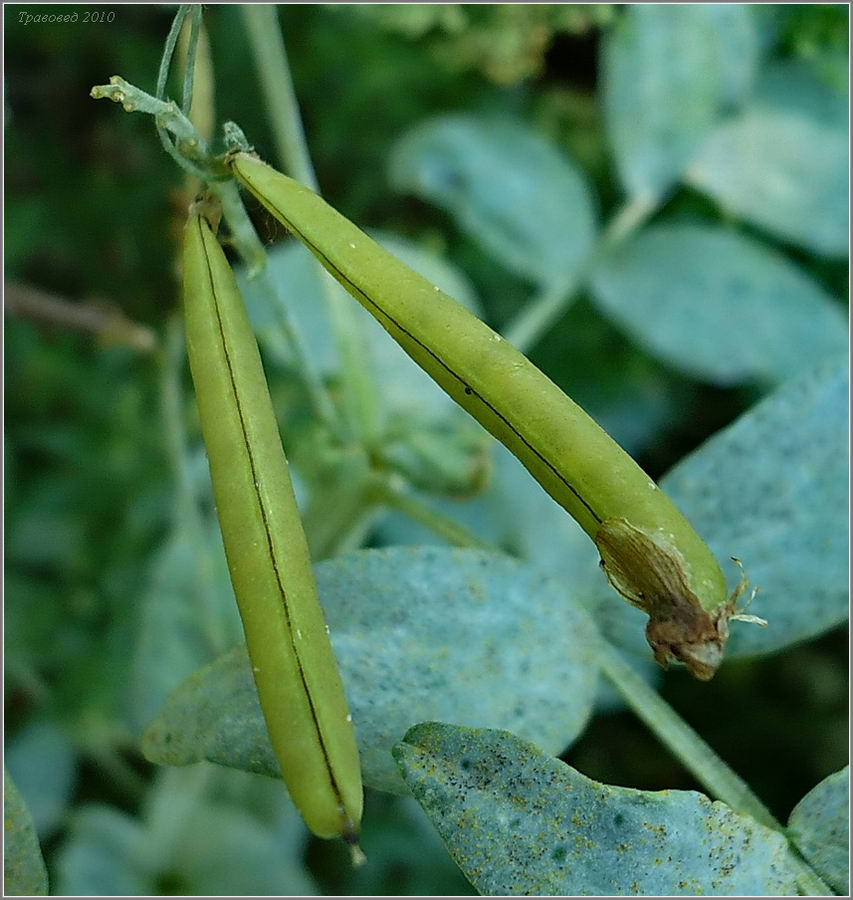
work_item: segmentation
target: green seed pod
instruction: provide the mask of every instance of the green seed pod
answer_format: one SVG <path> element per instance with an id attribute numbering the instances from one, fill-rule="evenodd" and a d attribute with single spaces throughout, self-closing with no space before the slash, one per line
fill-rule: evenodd
<path id="1" fill-rule="evenodd" d="M 684 662 L 698 679 L 709 680 L 720 664 L 738 591 L 728 599 L 725 579 L 715 558 L 685 518 L 638 465 L 596 423 L 522 354 L 451 298 L 391 255 L 314 193 L 247 153 L 234 153 L 228 162 L 241 183 L 318 258 L 323 265 L 385 328 L 404 350 L 457 402 L 503 443 L 523 464 L 548 493 L 570 513 L 597 544 L 606 578 L 623 597 L 649 614 L 646 636 L 658 662 L 665 667 L 671 657 Z"/>
<path id="2" fill-rule="evenodd" d="M 184 304 L 188 351 L 223 541 L 266 725 L 290 795 L 309 828 L 320 837 L 340 836 L 355 845 L 362 810 L 362 786 L 358 753 L 348 707 L 318 599 L 308 551 L 256 342 L 232 272 L 207 220 L 192 209 L 185 231 L 184 258 Z"/>

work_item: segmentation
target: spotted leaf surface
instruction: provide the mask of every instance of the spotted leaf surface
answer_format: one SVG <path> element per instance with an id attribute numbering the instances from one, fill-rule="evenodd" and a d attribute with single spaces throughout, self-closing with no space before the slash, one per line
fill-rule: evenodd
<path id="1" fill-rule="evenodd" d="M 796 893 L 796 881 L 785 837 L 699 793 L 684 791 L 649 792 L 598 783 L 508 732 L 469 729 L 429 722 L 413 728 L 393 751 L 406 782 L 441 834 L 458 865 L 483 895 L 768 895 Z"/>

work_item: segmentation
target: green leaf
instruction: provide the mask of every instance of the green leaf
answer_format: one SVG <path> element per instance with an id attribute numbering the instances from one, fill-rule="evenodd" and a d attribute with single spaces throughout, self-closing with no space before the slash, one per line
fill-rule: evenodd
<path id="1" fill-rule="evenodd" d="M 800 378 L 788 382 L 694 452 L 667 474 L 660 484 L 693 524 L 721 561 L 733 556 L 741 559 L 752 582 L 761 588 L 749 611 L 768 620 L 766 628 L 734 621 L 727 656 L 744 657 L 775 651 L 818 635 L 846 620 L 848 612 L 848 548 L 847 489 L 848 380 L 846 358 L 826 362 Z M 739 574 L 732 564 L 725 568 L 734 585 Z"/>
<path id="2" fill-rule="evenodd" d="M 14 782 L 4 767 L 4 895 L 46 895 L 48 891 L 48 881 L 44 861 L 29 811 Z"/>
<path id="3" fill-rule="evenodd" d="M 496 440 L 492 445 L 492 476 L 488 488 L 475 498 L 467 500 L 421 496 L 421 501 L 464 525 L 474 534 L 498 548 L 526 562 L 545 574 L 560 580 L 568 595 L 581 601 L 593 611 L 596 622 L 607 638 L 628 652 L 627 662 L 649 681 L 658 681 L 662 670 L 650 659 L 648 645 L 644 637 L 646 614 L 626 603 L 609 588 L 599 566 L 599 557 L 594 545 L 575 522 L 532 478 L 520 462 Z M 390 544 L 439 544 L 444 542 L 425 527 L 398 513 L 390 513 L 378 525 L 378 538 Z M 623 705 L 606 681 L 600 680 L 597 708 L 615 709 Z"/>
<path id="4" fill-rule="evenodd" d="M 90 804 L 78 808 L 70 823 L 66 841 L 58 851 L 56 863 L 57 893 L 70 896 L 145 896 L 151 894 L 155 888 L 153 879 L 147 867 L 143 849 L 143 828 L 140 822 L 128 814 L 101 804 Z"/>
<path id="5" fill-rule="evenodd" d="M 232 807 L 207 804 L 198 808 L 187 820 L 187 829 L 183 843 L 184 860 L 183 876 L 195 895 L 225 896 L 314 895 L 318 892 L 301 865 L 295 865 L 282 858 L 276 835 L 263 827 L 250 816 Z"/>
<path id="6" fill-rule="evenodd" d="M 790 67 L 772 72 L 754 101 L 735 118 L 719 126 L 704 144 L 688 173 L 689 182 L 715 199 L 727 211 L 761 227 L 774 236 L 828 257 L 844 257 L 848 246 L 848 185 L 849 149 L 847 132 L 846 97 L 801 69 Z"/>
<path id="7" fill-rule="evenodd" d="M 603 78 L 605 123 L 622 183 L 632 197 L 658 197 L 678 180 L 717 118 L 722 103 L 738 101 L 752 82 L 758 45 L 752 12 L 747 6 L 628 4 L 623 16 L 606 40 L 603 61 Z"/>
<path id="8" fill-rule="evenodd" d="M 460 226 L 510 271 L 540 285 L 559 285 L 573 278 L 591 246 L 595 230 L 595 216 L 590 191 L 582 172 L 545 139 L 525 124 L 507 119 L 487 119 L 464 114 L 452 114 L 428 120 L 403 137 L 392 153 L 391 178 L 400 191 L 410 191 L 447 210 Z"/>
<path id="9" fill-rule="evenodd" d="M 582 732 L 592 708 L 597 671 L 592 656 L 593 639 L 582 613 L 573 606 L 564 586 L 509 558 L 479 551 L 424 547 L 364 551 L 322 563 L 316 567 L 317 582 L 356 727 L 365 783 L 381 790 L 401 793 L 404 788 L 389 751 L 414 722 L 437 716 L 464 724 L 511 727 L 558 753 Z M 241 646 L 190 678 L 176 691 L 146 733 L 142 750 L 152 762 L 180 766 L 203 759 L 272 776 L 280 774 L 265 731 L 245 651 Z"/>
<path id="10" fill-rule="evenodd" d="M 457 863 L 483 895 L 769 895 L 798 893 L 786 838 L 722 804 L 692 791 L 648 792 L 598 783 L 508 732 L 468 729 L 440 723 L 429 723 L 415 726 L 393 752 L 409 787 L 435 825 Z"/>
<path id="11" fill-rule="evenodd" d="M 53 832 L 60 823 L 69 805 L 76 775 L 76 752 L 67 732 L 53 720 L 46 717 L 40 717 L 29 722 L 12 737 L 7 739 L 5 763 L 21 794 L 25 799 L 37 832 L 43 838 Z"/>
<path id="12" fill-rule="evenodd" d="M 354 870 L 347 861 L 341 875 L 341 884 L 334 893 L 345 893 L 351 896 L 373 897 L 389 893 L 389 888 L 399 896 L 455 896 L 476 894 L 450 856 L 441 839 L 419 805 L 413 798 L 368 792 L 365 799 L 365 815 L 362 822 L 361 845 L 367 849 L 367 863 Z"/>
<path id="13" fill-rule="evenodd" d="M 738 233 L 702 225 L 662 225 L 649 228 L 605 258 L 593 274 L 593 293 L 600 308 L 648 351 L 691 376 L 726 386 L 752 380 L 780 381 L 830 355 L 846 350 L 848 329 L 841 308 L 828 294 L 783 256 Z"/>
<path id="14" fill-rule="evenodd" d="M 189 523 L 181 521 L 154 555 L 143 591 L 138 599 L 139 621 L 131 664 L 129 697 L 131 720 L 135 729 L 140 733 L 165 700 L 168 693 L 190 674 L 240 638 L 241 628 L 229 579 L 218 526 L 212 522 L 205 523 L 206 532 L 196 533 Z"/>
<path id="15" fill-rule="evenodd" d="M 789 834 L 806 859 L 838 894 L 849 895 L 849 765 L 823 780 L 799 802 L 792 812 L 788 824 Z"/>
<path id="16" fill-rule="evenodd" d="M 69 834 L 56 859 L 60 893 L 76 896 L 99 895 L 125 895 L 138 896 L 172 894 L 189 896 L 310 895 L 317 891 L 302 862 L 307 832 L 283 790 L 270 792 L 268 782 L 260 784 L 250 775 L 201 765 L 189 770 L 160 772 L 151 790 L 146 795 L 141 819 L 104 805 L 83 806 L 71 821 Z"/>
<path id="17" fill-rule="evenodd" d="M 764 67 L 756 85 L 752 104 L 765 108 L 786 110 L 807 115 L 833 128 L 846 130 L 849 122 L 849 106 L 846 86 L 841 90 L 818 72 L 819 56 L 812 62 L 803 60 L 787 59 L 770 63 Z"/>

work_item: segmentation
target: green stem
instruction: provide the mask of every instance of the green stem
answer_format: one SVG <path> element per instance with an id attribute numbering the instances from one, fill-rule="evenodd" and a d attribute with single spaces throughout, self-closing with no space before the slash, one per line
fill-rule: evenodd
<path id="1" fill-rule="evenodd" d="M 573 279 L 569 282 L 547 287 L 524 307 L 503 331 L 505 339 L 523 353 L 528 353 L 567 309 L 579 286 L 579 279 Z"/>
<path id="2" fill-rule="evenodd" d="M 309 153 L 278 19 L 277 7 L 258 4 L 246 4 L 241 7 L 260 78 L 279 161 L 295 179 L 316 192 L 320 191 Z"/>
<path id="3" fill-rule="evenodd" d="M 581 263 L 573 278 L 566 282 L 546 287 L 514 317 L 504 330 L 504 337 L 515 347 L 525 353 L 530 351 L 568 308 L 579 290 L 605 254 L 634 233 L 658 207 L 659 201 L 657 197 L 643 195 L 631 198 L 614 215 L 587 256 Z"/>
<path id="4" fill-rule="evenodd" d="M 650 194 L 631 197 L 627 202 L 620 207 L 610 220 L 602 233 L 593 252 L 593 256 L 597 259 L 636 232 L 658 208 L 661 202 L 659 197 Z"/>
<path id="5" fill-rule="evenodd" d="M 319 193 L 318 183 L 308 150 L 281 31 L 279 26 L 277 6 L 246 4 L 241 7 L 257 67 L 280 162 L 284 169 L 298 181 Z M 353 306 L 337 287 L 333 279 L 316 263 L 317 275 L 330 317 L 334 338 L 339 351 L 343 374 L 343 388 L 348 421 L 352 434 L 366 446 L 374 446 L 380 437 L 379 410 L 376 401 L 378 394 L 368 363 L 368 357 Z"/>
<path id="6" fill-rule="evenodd" d="M 455 546 L 462 547 L 471 547 L 487 550 L 496 549 L 455 520 L 432 508 L 419 498 L 405 490 L 404 486 L 396 479 L 387 477 L 377 481 L 374 487 L 376 501 L 386 504 L 394 508 L 420 523 Z"/>
<path id="7" fill-rule="evenodd" d="M 312 499 L 303 517 L 303 524 L 308 542 L 311 557 L 314 562 L 333 557 L 358 545 L 370 524 L 372 508 L 371 493 L 371 475 L 365 472 L 351 473 L 336 478 L 334 486 L 328 489 L 319 491 Z"/>
<path id="8" fill-rule="evenodd" d="M 219 164 L 209 155 L 206 142 L 190 121 L 174 102 L 159 100 L 117 76 L 112 76 L 109 84 L 92 87 L 91 94 L 95 99 L 106 98 L 121 103 L 126 111 L 136 111 L 153 115 L 160 126 L 174 134 L 178 142 L 177 150 L 167 141 L 168 152 L 180 157 L 181 164 L 206 182 L 211 192 L 219 200 L 230 229 L 233 244 L 246 263 L 251 277 L 260 275 L 262 288 L 279 317 L 279 323 L 294 355 L 294 360 L 310 401 L 319 419 L 337 434 L 341 431 L 336 410 L 294 322 L 287 304 L 283 302 L 269 274 L 264 248 L 246 213 L 233 177 L 217 175 Z M 196 162 L 183 157 L 188 152 Z"/>
<path id="9" fill-rule="evenodd" d="M 164 149 L 181 167 L 205 181 L 210 182 L 231 178 L 223 165 L 209 155 L 206 141 L 174 102 L 156 98 L 126 81 L 119 76 L 111 76 L 109 85 L 94 85 L 89 94 L 95 99 L 105 98 L 121 104 L 127 112 L 139 112 L 152 115 Z M 174 145 L 166 132 L 173 134 L 178 142 Z"/>
<path id="10" fill-rule="evenodd" d="M 680 716 L 641 678 L 626 663 L 616 648 L 599 635 L 599 661 L 602 671 L 621 694 L 634 712 L 712 795 L 736 811 L 747 814 L 760 823 L 787 836 L 785 829 L 752 790 Z M 823 896 L 834 894 L 789 840 L 792 866 L 797 869 L 799 884 L 808 895 Z"/>
<path id="11" fill-rule="evenodd" d="M 673 709 L 659 694 L 634 672 L 612 645 L 602 638 L 599 659 L 602 671 L 620 692 L 632 710 L 659 738 L 710 793 L 737 811 L 747 813 L 762 824 L 779 831 L 784 829 L 753 791 Z"/>
<path id="12" fill-rule="evenodd" d="M 196 56 L 202 20 L 202 6 L 193 6 L 190 12 L 191 22 L 190 33 L 188 39 L 182 97 L 182 113 L 189 118 L 191 113 Z"/>

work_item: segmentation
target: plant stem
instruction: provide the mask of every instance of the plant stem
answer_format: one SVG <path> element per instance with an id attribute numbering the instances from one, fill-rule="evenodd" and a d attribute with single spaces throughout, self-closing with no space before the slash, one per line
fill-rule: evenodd
<path id="1" fill-rule="evenodd" d="M 580 264 L 578 270 L 570 280 L 546 287 L 515 316 L 503 331 L 505 339 L 522 352 L 529 352 L 566 310 L 592 271 L 605 254 L 634 233 L 659 206 L 658 197 L 643 195 L 630 198 L 613 216 L 586 257 Z"/>
<path id="2" fill-rule="evenodd" d="M 355 534 L 363 537 L 371 509 L 371 477 L 370 473 L 354 471 L 343 477 L 339 475 L 327 490 L 319 491 L 312 499 L 302 518 L 312 560 L 316 562 L 338 555 L 353 544 Z"/>
<path id="3" fill-rule="evenodd" d="M 303 184 L 319 194 L 318 183 L 308 150 L 278 18 L 277 7 L 259 4 L 246 4 L 241 7 L 257 67 L 280 162 L 286 171 Z M 353 306 L 318 262 L 316 268 L 322 293 L 325 298 L 343 370 L 343 388 L 348 421 L 353 436 L 369 447 L 375 445 L 380 433 L 379 412 L 376 402 L 377 392 Z"/>
<path id="4" fill-rule="evenodd" d="M 614 685 L 635 713 L 707 789 L 710 793 L 737 811 L 747 813 L 762 824 L 779 831 L 784 829 L 753 791 L 674 710 L 641 678 L 635 673 L 611 644 L 602 638 L 599 659 L 602 671 Z"/>
<path id="5" fill-rule="evenodd" d="M 235 181 L 229 176 L 218 177 L 214 168 L 215 160 L 209 156 L 206 141 L 174 102 L 157 99 L 117 76 L 112 76 L 109 84 L 92 87 L 91 96 L 96 99 L 107 98 L 123 104 L 125 111 L 137 111 L 153 115 L 159 126 L 172 132 L 178 140 L 180 151 L 167 142 L 167 148 L 171 154 L 190 153 L 197 162 L 182 157 L 182 165 L 207 183 L 210 190 L 219 200 L 230 229 L 233 244 L 248 266 L 250 277 L 261 275 L 261 287 L 267 294 L 272 307 L 279 314 L 279 323 L 291 347 L 297 368 L 318 418 L 336 434 L 341 431 L 336 409 L 312 362 L 312 357 L 305 347 L 291 316 L 289 306 L 283 302 L 269 274 L 264 248 L 245 211 Z"/>
<path id="6" fill-rule="evenodd" d="M 431 507 L 416 496 L 406 491 L 398 479 L 387 477 L 377 481 L 374 488 L 376 501 L 387 504 L 420 523 L 455 546 L 491 550 L 495 549 L 488 542 L 484 541 L 458 522 Z"/>
<path id="7" fill-rule="evenodd" d="M 111 304 L 73 302 L 30 286 L 6 281 L 4 296 L 4 314 L 28 317 L 51 324 L 92 333 L 104 341 L 128 347 L 140 353 L 151 353 L 157 346 L 157 334 L 150 328 L 128 319 L 119 308 Z"/>
<path id="8" fill-rule="evenodd" d="M 277 7 L 258 4 L 246 4 L 241 7 L 260 78 L 279 161 L 295 179 L 316 193 L 320 191 L 309 153 L 278 19 Z"/>
<path id="9" fill-rule="evenodd" d="M 513 319 L 504 330 L 505 339 L 523 353 L 529 352 L 569 306 L 579 286 L 580 279 L 574 277 L 571 281 L 547 287 L 533 298 Z"/>

